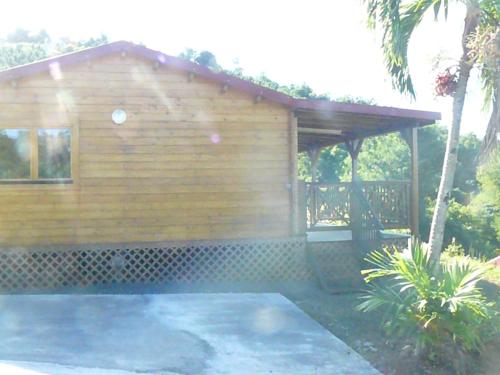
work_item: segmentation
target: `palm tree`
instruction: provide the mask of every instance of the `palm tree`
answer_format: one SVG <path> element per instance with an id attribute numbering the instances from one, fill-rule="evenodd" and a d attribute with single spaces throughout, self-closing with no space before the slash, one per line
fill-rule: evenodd
<path id="1" fill-rule="evenodd" d="M 471 43 L 481 30 L 492 28 L 498 31 L 499 23 L 499 9 L 498 0 L 457 0 L 453 2 L 465 4 L 466 10 L 465 22 L 462 37 L 462 54 L 459 61 L 456 75 L 452 75 L 452 79 L 447 94 L 453 95 L 453 112 L 452 123 L 449 129 L 441 180 L 431 227 L 429 245 L 431 256 L 434 260 L 439 259 L 442 247 L 445 223 L 457 162 L 457 155 L 461 120 L 468 82 L 471 70 L 477 61 L 477 54 L 473 53 Z M 383 31 L 382 46 L 387 68 L 393 79 L 393 86 L 403 93 L 409 94 L 414 97 L 415 93 L 408 66 L 408 50 L 409 42 L 414 30 L 418 27 L 426 13 L 433 11 L 436 18 L 443 10 L 447 18 L 450 0 L 364 0 L 368 8 L 369 24 L 372 28 L 379 24 Z M 498 74 L 498 66 L 494 66 L 493 74 L 482 74 L 487 93 L 492 97 L 495 78 Z"/>

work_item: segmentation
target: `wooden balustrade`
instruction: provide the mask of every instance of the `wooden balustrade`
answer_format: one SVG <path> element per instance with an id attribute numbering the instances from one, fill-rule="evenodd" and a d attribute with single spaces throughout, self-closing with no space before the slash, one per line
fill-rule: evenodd
<path id="1" fill-rule="evenodd" d="M 365 254 L 380 246 L 382 238 L 381 233 L 384 227 L 372 207 L 365 194 L 366 186 L 363 186 L 361 181 L 353 181 L 351 184 L 351 204 L 357 206 L 357 212 L 352 214 L 356 221 L 351 223 L 352 239 L 357 243 L 359 247 Z"/>
<path id="2" fill-rule="evenodd" d="M 352 227 L 351 218 L 351 195 L 353 191 L 353 185 L 349 182 L 341 182 L 332 184 L 306 183 L 307 214 L 308 228 L 318 230 L 332 226 L 341 227 Z M 410 220 L 410 181 L 364 181 L 358 183 L 369 205 L 372 213 L 386 229 L 408 228 Z"/>

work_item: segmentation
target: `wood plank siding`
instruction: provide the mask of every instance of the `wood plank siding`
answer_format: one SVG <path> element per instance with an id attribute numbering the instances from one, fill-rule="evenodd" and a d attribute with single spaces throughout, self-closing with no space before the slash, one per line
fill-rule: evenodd
<path id="1" fill-rule="evenodd" d="M 0 184 L 0 246 L 134 242 L 151 241 L 281 237 L 290 235 L 290 195 L 289 110 L 283 105 L 266 101 L 256 102 L 253 96 L 230 89 L 224 93 L 219 84 L 195 76 L 191 81 L 186 72 L 166 67 L 155 67 L 151 61 L 129 55 L 115 54 L 62 68 L 60 72 L 42 73 L 10 83 L 0 83 L 0 128 L 29 129 L 33 128 L 72 127 L 73 147 L 77 152 L 73 164 L 73 184 Z M 111 120 L 111 114 L 118 107 L 127 111 L 127 121 L 122 125 L 115 125 Z"/>

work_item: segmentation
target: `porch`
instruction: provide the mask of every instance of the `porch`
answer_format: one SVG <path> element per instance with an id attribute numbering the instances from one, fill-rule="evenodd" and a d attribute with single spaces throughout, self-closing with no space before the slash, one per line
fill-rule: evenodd
<path id="1" fill-rule="evenodd" d="M 418 127 L 432 124 L 441 117 L 438 113 L 354 104 L 315 101 L 307 101 L 308 105 L 295 110 L 291 123 L 292 150 L 291 148 L 293 180 L 292 193 L 296 206 L 295 219 L 295 233 L 301 233 L 328 230 L 350 230 L 353 241 L 374 238 L 387 229 L 408 229 L 413 236 L 419 234 L 418 188 Z M 361 181 L 358 172 L 358 157 L 365 139 L 396 132 L 400 134 L 408 146 L 410 156 L 410 175 L 408 180 L 400 181 Z M 344 144 L 351 158 L 351 181 L 328 184 L 318 182 L 317 169 L 321 150 L 326 147 Z M 310 182 L 298 181 L 297 168 L 298 153 L 307 153 L 311 166 Z"/>
<path id="2" fill-rule="evenodd" d="M 360 271 L 364 258 L 368 252 L 386 245 L 402 248 L 407 246 L 410 235 L 419 236 L 418 171 L 418 127 L 434 123 L 439 118 L 439 114 L 417 111 L 337 103 L 338 108 L 323 107 L 312 110 L 303 109 L 296 111 L 292 127 L 296 127 L 297 141 L 297 154 L 301 152 L 308 154 L 311 166 L 309 182 L 297 181 L 297 231 L 307 236 L 306 248 L 308 263 L 318 282 L 327 290 L 335 290 L 360 287 Z M 407 180 L 387 181 L 362 181 L 358 172 L 358 157 L 365 139 L 396 132 L 400 133 L 408 148 L 410 156 L 410 175 Z M 323 148 L 343 144 L 349 153 L 351 164 L 351 181 L 335 183 L 323 183 L 318 180 L 317 172 L 320 155 Z"/>

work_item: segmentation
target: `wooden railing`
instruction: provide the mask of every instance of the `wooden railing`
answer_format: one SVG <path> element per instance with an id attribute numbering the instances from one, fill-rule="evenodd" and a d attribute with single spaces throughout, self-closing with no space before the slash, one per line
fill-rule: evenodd
<path id="1" fill-rule="evenodd" d="M 353 192 L 353 184 L 349 182 L 330 184 L 306 183 L 307 215 L 308 229 L 318 230 L 332 226 L 339 227 L 351 227 L 351 196 Z M 358 183 L 372 213 L 386 229 L 409 228 L 409 211 L 410 185 L 409 181 L 364 181 Z"/>
<path id="2" fill-rule="evenodd" d="M 358 217 L 357 222 L 353 222 L 351 225 L 353 240 L 358 243 L 359 246 L 365 254 L 380 246 L 382 239 L 381 231 L 385 228 L 374 211 L 365 194 L 366 187 L 364 187 L 361 181 L 353 181 L 351 184 L 351 213 L 354 217 Z"/>
<path id="3" fill-rule="evenodd" d="M 325 225 L 346 226 L 350 225 L 350 183 L 322 184 L 318 184 L 306 183 L 308 215 L 308 227 L 312 228 L 321 224 Z"/>

